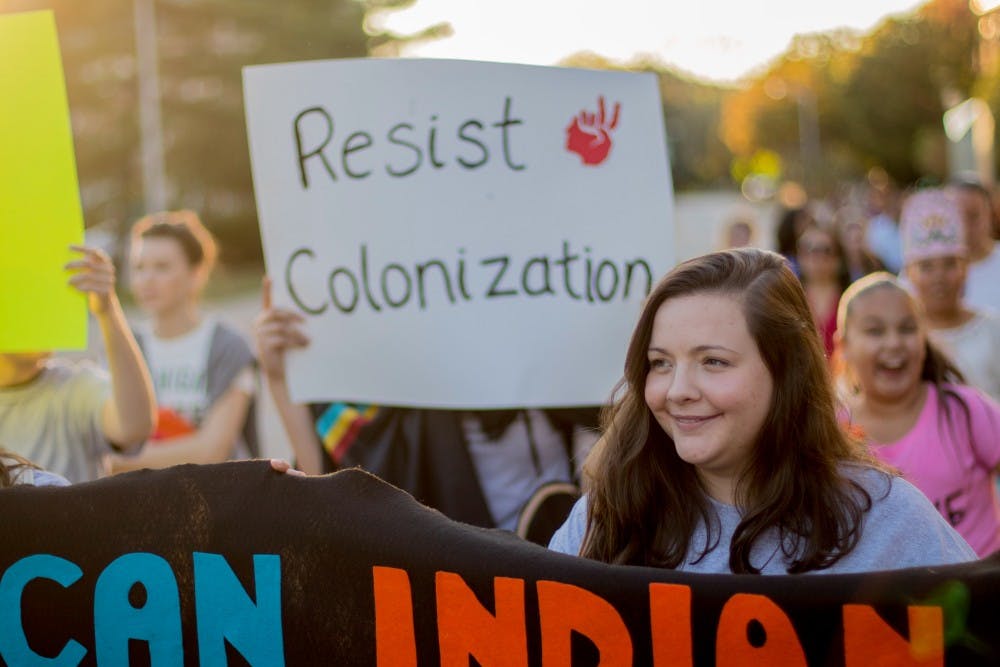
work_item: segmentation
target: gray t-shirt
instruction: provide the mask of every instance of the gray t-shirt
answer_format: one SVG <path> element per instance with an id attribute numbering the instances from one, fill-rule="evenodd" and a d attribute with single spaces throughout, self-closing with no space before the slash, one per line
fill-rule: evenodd
<path id="1" fill-rule="evenodd" d="M 101 410 L 111 391 L 108 376 L 88 362 L 75 363 L 52 359 L 35 379 L 23 385 L 0 388 L 0 445 L 51 472 L 61 476 L 74 483 L 97 479 L 101 472 L 101 456 L 111 448 L 101 429 Z"/>
<path id="2" fill-rule="evenodd" d="M 838 574 L 951 564 L 977 560 L 976 554 L 958 533 L 951 528 L 922 493 L 911 484 L 900 478 L 872 469 L 856 471 L 855 477 L 872 496 L 872 508 L 865 516 L 860 540 L 855 548 L 829 568 L 812 572 Z M 709 499 L 720 520 L 721 536 L 718 546 L 695 563 L 705 543 L 705 525 L 699 526 L 693 533 L 687 558 L 677 570 L 700 573 L 730 574 L 728 545 L 741 518 L 738 508 Z M 586 495 L 574 505 L 569 517 L 550 540 L 549 549 L 578 556 L 587 522 Z M 751 563 L 765 574 L 786 574 L 789 560 L 782 554 L 776 530 L 758 540 L 751 553 Z"/>

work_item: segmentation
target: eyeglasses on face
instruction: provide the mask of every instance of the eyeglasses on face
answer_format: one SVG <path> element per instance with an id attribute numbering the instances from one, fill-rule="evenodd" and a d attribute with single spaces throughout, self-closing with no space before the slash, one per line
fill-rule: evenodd
<path id="1" fill-rule="evenodd" d="M 801 244 L 798 249 L 800 253 L 808 255 L 831 257 L 835 256 L 835 251 L 832 245 L 826 244 Z"/>

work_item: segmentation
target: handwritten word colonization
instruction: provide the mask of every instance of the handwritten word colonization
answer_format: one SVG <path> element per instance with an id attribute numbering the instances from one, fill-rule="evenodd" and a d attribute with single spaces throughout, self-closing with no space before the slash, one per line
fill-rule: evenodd
<path id="1" fill-rule="evenodd" d="M 450 259 L 435 257 L 413 262 L 372 260 L 375 254 L 366 243 L 360 243 L 355 261 L 336 263 L 328 261 L 312 248 L 300 247 L 290 252 L 282 270 L 289 296 L 298 308 L 309 315 L 321 315 L 331 308 L 346 315 L 364 307 L 375 312 L 407 308 L 427 309 L 438 305 L 445 306 L 478 300 L 559 298 L 593 304 L 644 298 L 652 288 L 653 274 L 650 262 L 641 257 L 613 258 L 596 256 L 590 246 L 577 246 L 564 239 L 560 247 L 552 252 L 520 257 L 502 253 L 485 253 L 474 256 L 461 246 Z"/>

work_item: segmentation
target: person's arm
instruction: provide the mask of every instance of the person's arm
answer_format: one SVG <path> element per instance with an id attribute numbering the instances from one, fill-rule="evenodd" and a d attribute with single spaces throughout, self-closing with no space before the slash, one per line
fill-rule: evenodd
<path id="1" fill-rule="evenodd" d="M 308 474 L 323 474 L 322 446 L 315 432 L 312 418 L 307 406 L 293 402 L 290 397 L 285 370 L 285 353 L 288 349 L 307 346 L 310 342 L 298 327 L 302 320 L 301 316 L 293 312 L 271 307 L 271 281 L 265 277 L 263 284 L 263 307 L 254 324 L 254 339 L 257 350 L 258 363 L 294 454 L 298 468 Z"/>
<path id="2" fill-rule="evenodd" d="M 294 453 L 297 467 L 307 474 L 317 475 L 323 473 L 322 445 L 314 429 L 314 423 L 308 407 L 303 404 L 292 402 L 285 381 L 275 382 L 268 380 L 268 389 L 279 415 L 287 437 Z"/>
<path id="3" fill-rule="evenodd" d="M 971 426 L 971 444 L 975 449 L 976 458 L 987 467 L 992 467 L 993 475 L 1000 475 L 1000 404 L 984 392 L 977 389 L 966 388 L 964 398 L 969 406 Z"/>
<path id="4" fill-rule="evenodd" d="M 101 428 L 107 440 L 124 450 L 131 450 L 141 445 L 151 434 L 155 426 L 156 403 L 150 375 L 137 344 L 128 326 L 115 291 L 115 272 L 113 264 L 107 254 L 98 249 L 74 245 L 71 249 L 81 253 L 82 257 L 67 264 L 66 269 L 72 272 L 68 284 L 87 294 L 89 310 L 94 314 L 100 328 L 106 352 L 112 389 L 111 394 L 102 407 Z"/>
<path id="5" fill-rule="evenodd" d="M 205 464 L 222 462 L 228 460 L 245 421 L 250 404 L 251 396 L 235 382 L 209 409 L 199 428 L 193 433 L 148 444 L 136 456 L 111 456 L 109 462 L 111 472 L 116 473 L 146 468 L 162 468 L 185 463 Z"/>

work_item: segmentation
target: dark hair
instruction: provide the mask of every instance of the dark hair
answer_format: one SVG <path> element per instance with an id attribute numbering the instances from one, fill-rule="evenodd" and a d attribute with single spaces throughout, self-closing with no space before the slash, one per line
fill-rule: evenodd
<path id="1" fill-rule="evenodd" d="M 37 469 L 37 466 L 28 460 L 0 446 L 0 488 L 6 488 L 13 485 L 17 477 L 14 473 L 23 468 Z"/>
<path id="2" fill-rule="evenodd" d="M 784 209 L 779 218 L 776 228 L 777 251 L 785 257 L 794 257 L 799 234 L 799 230 L 796 229 L 799 224 L 807 225 L 813 220 L 806 207 Z"/>
<path id="3" fill-rule="evenodd" d="M 977 194 L 985 201 L 990 223 L 990 236 L 996 239 L 998 231 L 998 223 L 992 195 L 989 189 L 976 180 L 958 180 L 952 183 L 954 188 Z"/>
<path id="4" fill-rule="evenodd" d="M 759 573 L 749 560 L 753 545 L 769 531 L 776 529 L 792 573 L 828 568 L 853 549 L 860 538 L 862 516 L 871 506 L 871 496 L 857 483 L 843 475 L 842 465 L 850 462 L 877 466 L 870 455 L 838 425 L 831 381 L 823 349 L 799 281 L 781 255 L 757 249 L 745 248 L 713 253 L 682 263 L 661 280 L 647 300 L 627 350 L 624 376 L 616 390 L 619 399 L 605 411 L 605 437 L 588 459 L 588 527 L 580 555 L 610 563 L 677 567 L 685 561 L 694 529 L 703 521 L 707 534 L 702 557 L 718 545 L 717 520 L 694 466 L 681 460 L 669 435 L 657 424 L 643 398 L 648 366 L 648 351 L 656 312 L 667 299 L 700 294 L 732 295 L 742 306 L 748 329 L 772 378 L 774 390 L 767 417 L 752 446 L 750 463 L 736 483 L 736 500 L 744 515 L 729 544 L 729 566 L 734 573 Z"/>
<path id="5" fill-rule="evenodd" d="M 211 234 L 204 226 L 196 213 L 189 210 L 156 212 L 143 217 L 134 224 L 131 233 L 133 242 L 141 238 L 167 238 L 175 240 L 179 245 L 190 266 L 197 268 L 203 266 L 208 270 L 212 269 L 216 260 L 217 248 L 215 241 Z"/>
<path id="6" fill-rule="evenodd" d="M 992 196 L 990 192 L 987 188 L 977 181 L 971 180 L 957 180 L 952 183 L 952 186 L 957 189 L 978 194 L 986 201 L 991 217 L 993 214 L 993 205 Z"/>
<path id="7" fill-rule="evenodd" d="M 885 271 L 885 265 L 866 246 L 864 240 L 864 220 L 866 216 L 864 210 L 853 205 L 843 205 L 836 211 L 834 218 L 833 229 L 843 252 L 845 274 L 848 278 L 847 284 L 843 285 L 841 289 L 846 289 L 852 280 L 879 271 Z M 856 227 L 860 232 L 862 236 L 860 247 L 853 249 L 857 254 L 852 258 L 848 252 L 845 240 L 846 230 L 850 227 Z M 857 259 L 857 265 L 852 267 L 851 262 Z M 860 269 L 856 276 L 851 269 Z"/>

